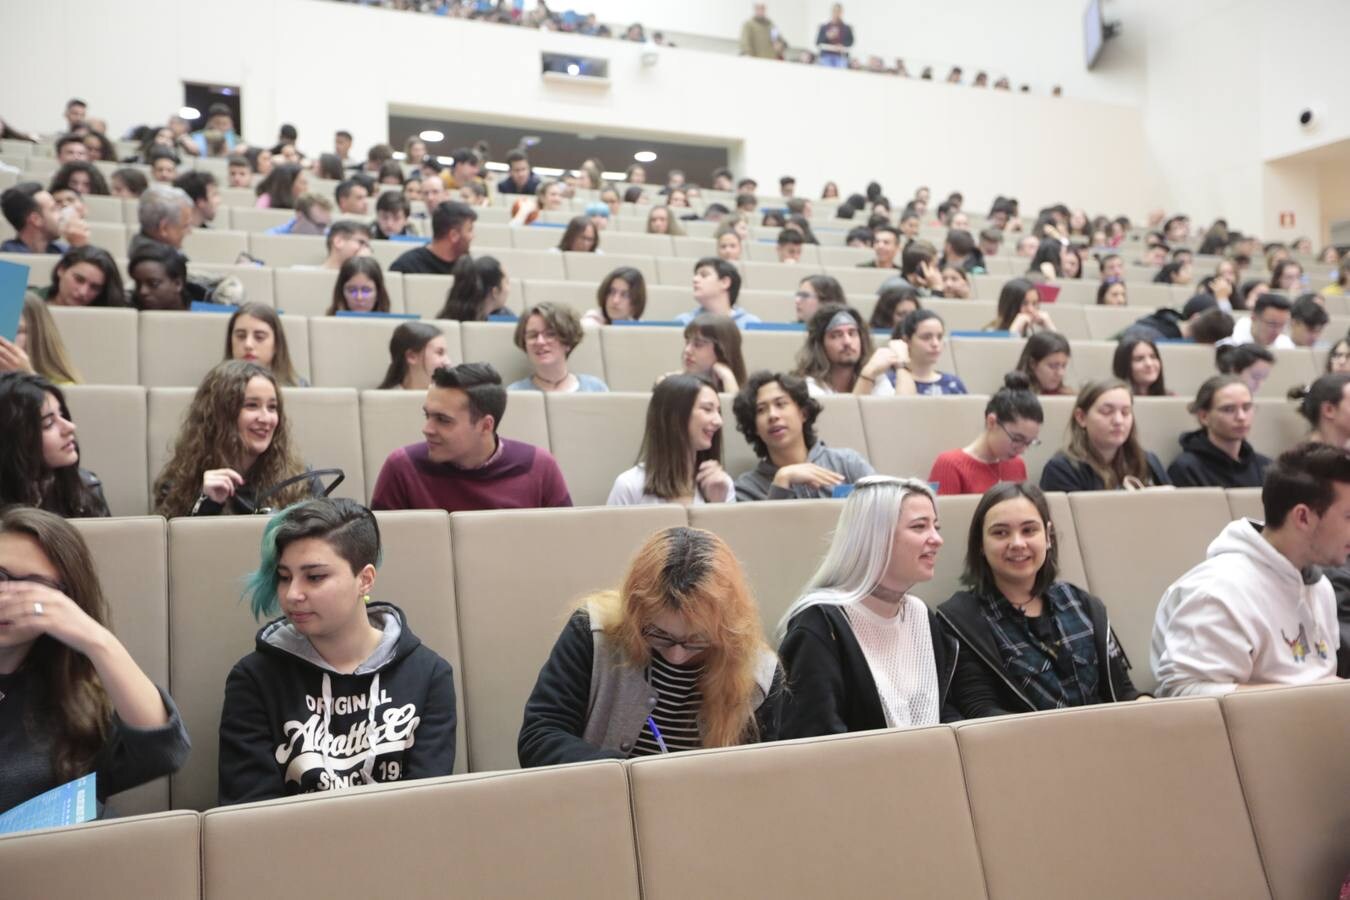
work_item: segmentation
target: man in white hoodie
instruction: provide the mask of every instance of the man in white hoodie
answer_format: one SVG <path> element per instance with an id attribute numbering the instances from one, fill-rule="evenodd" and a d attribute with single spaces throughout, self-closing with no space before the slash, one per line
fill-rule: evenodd
<path id="1" fill-rule="evenodd" d="M 1230 523 L 1208 548 L 1207 559 L 1177 580 L 1164 594 L 1156 615 L 1151 644 L 1151 661 L 1160 696 L 1218 695 L 1238 689 L 1271 685 L 1301 685 L 1335 678 L 1340 640 L 1333 589 L 1318 567 L 1343 565 L 1350 554 L 1350 452 L 1330 445 L 1306 443 L 1284 453 L 1268 471 L 1262 491 L 1265 525 L 1244 518 Z"/>

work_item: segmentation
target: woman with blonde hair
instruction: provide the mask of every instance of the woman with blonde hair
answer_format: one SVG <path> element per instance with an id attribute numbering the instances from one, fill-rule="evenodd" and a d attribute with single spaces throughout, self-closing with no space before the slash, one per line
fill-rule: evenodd
<path id="1" fill-rule="evenodd" d="M 663 205 L 652 207 L 648 214 L 647 221 L 646 233 L 676 236 L 685 236 L 685 231 L 670 207 Z"/>
<path id="2" fill-rule="evenodd" d="M 1129 489 L 1171 484 L 1159 458 L 1140 444 L 1133 412 L 1133 396 L 1129 386 L 1119 379 L 1109 378 L 1087 382 L 1079 391 L 1070 422 L 1066 446 L 1047 462 L 1042 472 L 1040 486 L 1043 491 L 1081 491 Z"/>
<path id="3" fill-rule="evenodd" d="M 259 364 L 237 360 L 220 363 L 203 379 L 184 418 L 171 457 L 155 481 L 155 512 L 166 517 L 255 512 L 259 496 L 288 480 L 303 475 L 305 468 L 291 447 L 290 427 L 275 376 Z M 270 505 L 279 508 L 307 498 L 314 492 L 310 482 L 302 480 L 285 487 L 271 497 Z"/>
<path id="4" fill-rule="evenodd" d="M 764 641 L 756 605 L 739 562 L 721 537 L 704 530 L 676 526 L 654 534 L 639 549 L 618 591 L 601 592 L 586 598 L 568 620 L 540 674 L 526 706 L 518 743 L 519 762 L 525 767 L 638 756 L 776 740 L 778 704 L 782 675 L 777 658 Z"/>
<path id="5" fill-rule="evenodd" d="M 789 681 L 785 688 L 780 735 L 783 739 L 896 727 L 932 725 L 960 718 L 947 704 L 955 663 L 954 641 L 943 633 L 934 614 L 909 590 L 933 577 L 937 553 L 943 544 L 932 490 L 924 481 L 877 475 L 860 478 L 844 504 L 832 541 L 818 570 L 779 623 L 780 653 Z"/>
<path id="6" fill-rule="evenodd" d="M 39 375 L 58 385 L 78 384 L 82 378 L 71 361 L 56 325 L 45 303 L 32 294 L 25 296 L 16 337 L 13 343 L 0 335 L 0 372 L 26 372 Z"/>

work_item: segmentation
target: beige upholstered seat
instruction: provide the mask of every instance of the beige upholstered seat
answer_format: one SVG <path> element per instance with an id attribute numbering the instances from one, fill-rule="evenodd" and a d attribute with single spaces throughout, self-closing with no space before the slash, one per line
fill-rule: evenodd
<path id="1" fill-rule="evenodd" d="M 464 360 L 492 364 L 498 371 L 505 386 L 529 377 L 534 372 L 525 353 L 514 344 L 517 323 L 465 322 L 460 327 Z M 605 381 L 605 372 L 601 349 L 601 337 L 592 330 L 586 330 L 581 341 L 572 351 L 568 359 L 569 370 L 574 373 L 590 375 Z"/>
<path id="2" fill-rule="evenodd" d="M 196 228 L 190 231 L 182 244 L 182 251 L 189 260 L 206 263 L 235 264 L 239 254 L 249 251 L 249 236 L 246 232 Z M 272 266 L 277 263 L 268 261 Z"/>
<path id="3" fill-rule="evenodd" d="M 647 255 L 626 255 L 607 252 L 602 254 L 568 252 L 559 254 L 564 262 L 567 281 L 580 281 L 597 286 L 609 272 L 618 267 L 629 267 L 638 269 L 650 281 L 654 281 L 657 273 L 654 257 Z"/>
<path id="4" fill-rule="evenodd" d="M 127 385 L 138 384 L 138 315 L 135 310 L 86 307 L 69 307 L 49 305 L 49 309 L 70 358 L 84 382 L 92 384 Z"/>
<path id="5" fill-rule="evenodd" d="M 602 349 L 606 364 L 607 383 L 612 391 L 636 391 L 649 392 L 658 378 L 667 373 L 681 370 L 684 341 L 682 328 L 663 326 L 619 325 L 602 328 L 600 334 Z"/>
<path id="6" fill-rule="evenodd" d="M 323 235 L 269 235 L 260 233 L 248 234 L 248 251 L 254 257 L 262 261 L 265 265 L 278 269 L 294 266 L 320 266 L 327 256 L 326 241 Z"/>
<path id="7" fill-rule="evenodd" d="M 955 363 L 956 374 L 960 376 L 969 391 L 975 393 L 990 394 L 1002 387 L 1004 374 L 1015 369 L 1026 341 L 1018 339 L 994 337 L 959 337 L 951 339 L 949 343 Z"/>
<path id="8" fill-rule="evenodd" d="M 1264 521 L 1264 509 L 1261 499 L 1262 488 L 1251 488 L 1229 489 L 1225 492 L 1233 519 L 1245 517 L 1258 521 Z"/>
<path id="9" fill-rule="evenodd" d="M 550 447 L 563 473 L 575 506 L 604 505 L 617 475 L 636 463 L 644 431 L 649 394 L 561 394 L 551 393 L 546 395 Z M 605 434 L 607 439 L 599 443 L 592 439 L 597 434 Z"/>
<path id="10" fill-rule="evenodd" d="M 241 283 L 244 289 L 243 302 L 255 302 L 275 307 L 274 272 L 273 268 L 248 265 L 234 265 L 200 262 L 193 260 L 188 266 L 190 275 L 202 275 L 212 279 L 235 278 Z M 284 310 L 290 312 L 298 312 L 301 310 Z"/>
<path id="11" fill-rule="evenodd" d="M 887 398 L 862 397 L 858 399 L 872 464 L 879 473 L 927 480 L 933 462 L 941 452 L 967 444 L 978 430 L 988 398 L 979 394 L 938 398 L 920 396 Z"/>
<path id="12" fill-rule="evenodd" d="M 140 383 L 148 387 L 197 386 L 207 372 L 224 359 L 228 345 L 226 333 L 230 318 L 227 308 L 220 312 L 171 312 L 151 311 L 139 313 L 139 357 Z M 293 365 L 299 377 L 309 377 L 309 345 L 307 320 L 300 316 L 282 315 L 281 319 Z"/>
<path id="13" fill-rule="evenodd" d="M 147 466 L 145 437 L 147 420 L 146 390 L 138 385 L 121 386 L 103 385 L 71 385 L 62 389 L 76 426 L 81 466 L 92 471 L 100 477 L 110 510 L 115 516 L 139 516 L 148 512 Z"/>
<path id="14" fill-rule="evenodd" d="M 424 320 L 437 317 L 445 305 L 450 287 L 453 283 L 453 277 L 440 275 L 406 274 L 401 276 L 397 273 L 385 272 L 386 280 L 401 278 L 405 312 L 421 316 Z M 509 306 L 514 309 L 519 309 L 519 291 L 513 290 Z"/>
<path id="15" fill-rule="evenodd" d="M 390 364 L 389 343 L 393 333 L 403 320 L 389 318 L 341 317 L 320 317 L 309 320 L 312 331 L 310 338 L 313 360 L 313 383 L 317 386 L 345 386 L 366 389 L 378 387 Z M 445 333 L 448 351 L 452 362 L 460 362 L 459 322 L 436 320 L 434 324 Z"/>

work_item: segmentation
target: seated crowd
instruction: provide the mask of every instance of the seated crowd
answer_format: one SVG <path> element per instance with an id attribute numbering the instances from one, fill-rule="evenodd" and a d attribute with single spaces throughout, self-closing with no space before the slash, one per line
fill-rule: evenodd
<path id="1" fill-rule="evenodd" d="M 884 220 L 859 237 L 896 276 L 882 286 L 870 321 L 825 274 L 802 279 L 790 307 L 804 338 L 791 372 L 746 365 L 742 335 L 760 321 L 740 306 L 742 236 L 731 226 L 693 267 L 680 364 L 653 384 L 634 465 L 614 474 L 609 505 L 726 503 L 842 497 L 837 524 L 818 568 L 767 636 L 745 572 L 724 540 L 701 528 L 673 527 L 646 538 L 618 586 L 575 602 L 524 706 L 517 749 L 522 767 L 634 756 L 1144 699 L 1101 600 L 1062 577 L 1047 492 L 1260 486 L 1265 521 L 1234 520 L 1159 600 L 1149 656 L 1160 698 L 1323 681 L 1350 673 L 1350 337 L 1333 345 L 1325 374 L 1290 395 L 1311 429 L 1307 440 L 1271 459 L 1250 445 L 1256 393 L 1282 345 L 1317 346 L 1331 293 L 1288 298 L 1303 278 L 1274 247 L 1270 282 L 1239 283 L 1252 239 L 1225 231 L 1225 260 L 1184 309 L 1161 308 L 1123 329 L 1111 367 L 1074 388 L 1065 382 L 1072 349 L 1041 304 L 1098 250 L 1102 305 L 1124 302 L 1119 223 L 1050 206 L 1030 231 L 1028 275 L 1005 283 L 987 331 L 1025 339 L 1018 363 L 988 400 L 967 444 L 938 452 L 928 472 L 878 473 L 861 451 L 824 443 L 817 424 L 835 395 L 936 397 L 967 394 L 962 378 L 939 369 L 949 332 L 928 298 L 960 295 L 982 268 L 984 242 L 954 224 L 941 250 L 916 237 L 928 203 L 925 188 L 893 224 L 878 190 L 869 209 Z M 174 700 L 147 677 L 113 633 L 90 550 L 68 519 L 111 515 L 99 476 L 82 466 L 78 434 L 62 388 L 81 381 L 48 305 L 187 310 L 196 302 L 228 305 L 220 360 L 199 383 L 153 489 L 154 511 L 168 518 L 273 511 L 246 592 L 257 621 L 256 648 L 227 673 L 219 743 L 220 804 L 449 774 L 455 765 L 455 672 L 392 600 L 376 596 L 382 542 L 374 510 L 485 510 L 571 507 L 564 471 L 548 450 L 499 433 L 513 391 L 602 393 L 609 386 L 568 362 L 597 327 L 643 319 L 648 293 L 641 271 L 616 266 L 586 312 L 532 297 L 519 315 L 510 312 L 511 277 L 494 257 L 470 255 L 477 215 L 471 202 L 446 198 L 429 205 L 429 237 L 398 256 L 390 272 L 453 275 L 439 319 L 509 321 L 530 374 L 508 385 L 488 362 L 452 363 L 442 330 L 414 320 L 393 328 L 383 389 L 422 392 L 422 435 L 385 458 L 366 506 L 340 498 L 301 454 L 286 412 L 287 389 L 303 389 L 276 309 L 189 271 L 182 243 L 192 228 L 209 227 L 218 195 L 209 176 L 144 187 L 128 256 L 129 291 L 110 252 L 89 245 L 78 196 L 96 190 L 98 170 L 73 169 L 47 187 L 28 181 L 6 190 L 0 203 L 16 234 L 5 251 L 59 254 L 50 285 L 27 296 L 16 337 L 0 342 L 0 749 L 0 813 L 76 776 L 97 771 L 99 800 L 178 769 L 191 745 Z M 285 234 L 326 234 L 326 267 L 337 272 L 328 315 L 389 315 L 391 297 L 369 244 L 411 229 L 407 188 L 378 194 L 376 226 L 331 216 L 333 203 L 305 191 L 308 166 L 291 139 L 281 161 L 242 155 L 263 207 L 296 211 Z M 1173 339 L 1216 345 L 1216 369 L 1188 406 L 1197 427 L 1178 436 L 1181 452 L 1167 467 L 1140 442 L 1135 399 L 1168 395 L 1158 343 Z M 979 494 L 965 544 L 962 590 L 928 604 L 913 593 L 932 578 L 943 546 L 936 495 Z M 1045 396 L 1074 396 L 1065 441 L 1031 484 L 1023 454 L 1041 443 Z M 1185 217 L 1172 217 L 1149 247 L 1174 284 L 1190 278 Z M 450 171 L 412 180 L 420 200 L 481 183 L 472 151 Z M 757 462 L 743 473 L 724 468 L 723 397 Z M 561 250 L 596 253 L 603 229 L 589 216 L 562 238 Z M 361 216 L 369 190 L 351 176 L 336 199 L 344 215 Z M 805 216 L 777 246 L 785 262 L 815 237 Z M 1014 200 L 995 203 L 992 254 L 1018 215 Z M 150 140 L 146 161 L 185 151 L 190 133 Z M 520 153 L 507 179 L 519 192 L 533 176 Z M 948 199 L 937 218 L 948 225 L 961 208 Z M 669 204 L 663 234 L 680 227 Z"/>

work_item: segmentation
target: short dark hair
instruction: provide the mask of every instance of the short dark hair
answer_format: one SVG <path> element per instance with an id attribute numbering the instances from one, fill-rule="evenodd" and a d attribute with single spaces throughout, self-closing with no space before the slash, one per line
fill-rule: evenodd
<path id="1" fill-rule="evenodd" d="M 956 254 L 963 257 L 970 255 L 976 250 L 976 242 L 969 231 L 962 229 L 950 229 L 946 236 L 946 245 Z"/>
<path id="2" fill-rule="evenodd" d="M 1253 307 L 1253 315 L 1259 315 L 1266 309 L 1273 308 L 1277 310 L 1292 311 L 1292 304 L 1285 295 L 1274 292 L 1266 292 L 1257 298 Z"/>
<path id="3" fill-rule="evenodd" d="M 1335 500 L 1334 483 L 1350 484 L 1350 452 L 1343 448 L 1318 442 L 1305 442 L 1283 453 L 1267 471 L 1262 490 L 1262 501 L 1266 527 L 1278 529 L 1283 526 L 1289 513 L 1298 505 L 1304 505 L 1319 516 L 1324 515 Z"/>
<path id="4" fill-rule="evenodd" d="M 1253 343 L 1237 345 L 1224 345 L 1216 348 L 1215 364 L 1219 372 L 1225 374 L 1239 374 L 1256 363 L 1262 361 L 1272 364 L 1276 362 L 1275 356 L 1269 349 Z"/>
<path id="5" fill-rule="evenodd" d="M 1329 372 L 1322 375 L 1309 385 L 1302 385 L 1291 388 L 1287 394 L 1288 398 L 1298 402 L 1298 411 L 1309 423 L 1312 428 L 1317 428 L 1320 424 L 1322 406 L 1327 403 L 1337 406 L 1343 400 L 1345 387 L 1350 384 L 1350 373 L 1337 373 Z"/>
<path id="6" fill-rule="evenodd" d="M 83 106 L 87 107 L 87 103 L 83 99 L 77 98 L 72 98 L 66 102 L 66 109 L 76 106 Z"/>
<path id="7" fill-rule="evenodd" d="M 403 192 L 398 190 L 391 190 L 380 193 L 376 203 L 376 212 L 392 212 L 401 211 L 406 215 L 411 214 L 411 207 Z"/>
<path id="8" fill-rule="evenodd" d="M 335 132 L 335 138 L 345 138 L 350 141 L 353 140 L 352 134 L 348 131 L 344 129 L 340 129 Z"/>
<path id="9" fill-rule="evenodd" d="M 360 181 L 354 178 L 347 178 L 340 182 L 335 189 L 335 199 L 340 204 L 344 198 L 348 196 L 357 185 L 363 186 Z"/>
<path id="10" fill-rule="evenodd" d="M 55 148 L 58 155 L 61 149 L 65 146 L 71 144 L 77 144 L 84 145 L 84 139 L 82 134 L 72 133 L 64 133 L 55 141 Z"/>
<path id="11" fill-rule="evenodd" d="M 23 229 L 29 215 L 38 208 L 36 195 L 45 190 L 43 185 L 35 181 L 20 183 L 0 193 L 0 211 L 17 233 Z"/>
<path id="12" fill-rule="evenodd" d="M 1057 542 L 1053 533 L 1053 525 L 1047 501 L 1040 488 L 1029 482 L 1002 482 L 989 489 L 983 494 L 972 516 L 968 532 L 967 549 L 962 581 L 970 590 L 983 598 L 994 598 L 1000 595 L 992 570 L 984 554 L 983 533 L 985 520 L 990 510 L 999 503 L 1021 498 L 1029 500 L 1036 509 L 1046 530 L 1047 540 L 1046 557 L 1031 587 L 1032 596 L 1042 596 L 1058 576 Z"/>
<path id="13" fill-rule="evenodd" d="M 858 226 L 851 229 L 847 234 L 845 240 L 845 245 L 855 240 L 862 240 L 868 247 L 872 246 L 874 238 L 873 231 L 865 226 Z"/>
<path id="14" fill-rule="evenodd" d="M 450 232 L 458 228 L 466 221 L 477 221 L 478 215 L 475 210 L 467 204 L 460 201 L 444 201 L 435 208 L 432 214 L 433 239 L 443 238 Z"/>
<path id="15" fill-rule="evenodd" d="M 468 148 L 458 148 L 452 152 L 451 156 L 452 160 L 452 165 L 459 165 L 467 163 L 471 163 L 477 165 L 481 165 L 481 159 L 477 153 L 473 150 Z"/>
<path id="16" fill-rule="evenodd" d="M 233 155 L 228 158 L 227 163 L 227 168 L 243 167 L 252 170 L 252 166 L 246 157 L 238 155 Z"/>
<path id="17" fill-rule="evenodd" d="M 801 245 L 805 242 L 802 236 L 797 230 L 785 228 L 779 231 L 777 238 L 777 243 L 779 246 L 788 245 Z"/>
<path id="18" fill-rule="evenodd" d="M 706 266 L 714 269 L 719 280 L 724 279 L 730 279 L 730 284 L 728 291 L 730 302 L 732 306 L 736 304 L 741 285 L 741 274 L 735 265 L 718 257 L 702 257 L 694 264 L 694 273 Z"/>
<path id="19" fill-rule="evenodd" d="M 1204 344 L 1214 344 L 1232 334 L 1234 327 L 1234 321 L 1232 316 L 1218 307 L 1215 307 L 1195 315 L 1188 321 L 1191 329 L 1191 338 L 1194 342 Z"/>
<path id="20" fill-rule="evenodd" d="M 505 161 L 508 167 L 513 163 L 519 161 L 524 161 L 528 162 L 528 157 L 524 152 L 518 149 L 515 149 L 508 152 L 505 157 Z"/>
<path id="21" fill-rule="evenodd" d="M 724 176 L 729 179 L 733 178 L 733 173 L 728 167 L 718 167 L 713 170 L 710 177 L 714 180 L 720 177 Z"/>
<path id="22" fill-rule="evenodd" d="M 924 263 L 934 263 L 937 256 L 936 248 L 929 241 L 919 240 L 913 240 L 908 243 L 901 254 L 901 270 L 903 275 L 910 275 L 919 272 Z"/>
<path id="23" fill-rule="evenodd" d="M 156 242 L 145 242 L 129 260 L 127 266 L 127 272 L 131 277 L 137 266 L 144 262 L 155 262 L 163 265 L 167 277 L 187 285 L 187 260 L 183 255 L 170 246 Z"/>
<path id="24" fill-rule="evenodd" d="M 899 244 L 902 236 L 898 228 L 888 222 L 876 226 L 871 228 L 872 234 L 874 239 L 879 233 L 888 233 L 894 236 Z"/>
<path id="25" fill-rule="evenodd" d="M 803 439 L 808 450 L 816 444 L 814 424 L 823 408 L 819 401 L 811 397 L 805 379 L 792 374 L 760 370 L 753 373 L 733 400 L 733 410 L 737 427 L 760 459 L 769 459 L 768 448 L 758 434 L 756 424 L 756 411 L 758 391 L 767 384 L 776 382 L 798 407 L 802 414 L 803 422 Z"/>
<path id="26" fill-rule="evenodd" d="M 1291 306 L 1291 319 L 1296 321 L 1311 329 L 1320 329 L 1325 327 L 1330 321 L 1327 311 L 1315 298 L 1316 294 L 1308 293 L 1299 297 Z"/>
<path id="27" fill-rule="evenodd" d="M 335 237 L 348 237 L 363 231 L 369 239 L 370 233 L 370 226 L 363 222 L 349 219 L 343 219 L 331 224 L 326 237 L 326 250 L 331 252 Z"/>
<path id="28" fill-rule="evenodd" d="M 206 200 L 209 187 L 217 184 L 215 177 L 209 172 L 197 170 L 191 170 L 180 175 L 173 181 L 173 186 L 183 190 L 194 203 Z"/>
<path id="29" fill-rule="evenodd" d="M 485 415 L 492 415 L 494 434 L 499 427 L 507 405 L 507 392 L 496 369 L 489 363 L 464 363 L 457 366 L 437 368 L 432 374 L 433 385 L 438 388 L 463 390 L 468 398 L 470 423 L 476 423 Z"/>

